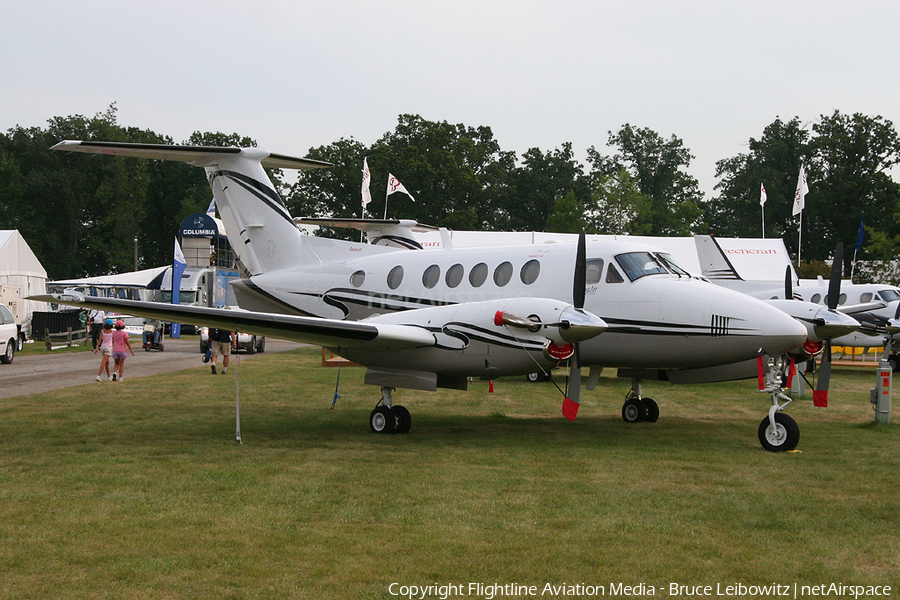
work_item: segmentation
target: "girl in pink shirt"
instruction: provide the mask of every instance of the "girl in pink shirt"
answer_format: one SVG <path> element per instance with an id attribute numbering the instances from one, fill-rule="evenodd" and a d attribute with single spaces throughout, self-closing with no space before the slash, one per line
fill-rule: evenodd
<path id="1" fill-rule="evenodd" d="M 124 329 L 124 321 L 118 320 L 115 325 L 115 330 L 112 335 L 113 355 L 115 363 L 113 375 L 113 380 L 123 381 L 124 377 L 124 364 L 129 351 L 133 357 L 134 353 L 129 341 L 129 335 Z"/>

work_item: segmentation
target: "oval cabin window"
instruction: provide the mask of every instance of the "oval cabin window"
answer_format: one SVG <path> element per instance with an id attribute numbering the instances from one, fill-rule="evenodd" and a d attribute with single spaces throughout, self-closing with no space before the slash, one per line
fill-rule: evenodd
<path id="1" fill-rule="evenodd" d="M 469 282 L 474 287 L 480 287 L 487 280 L 488 268 L 485 263 L 478 263 L 471 271 L 469 275 Z"/>
<path id="2" fill-rule="evenodd" d="M 502 287 L 508 284 L 511 279 L 513 271 L 513 268 L 510 262 L 504 262 L 497 266 L 494 272 L 493 277 L 495 283 L 498 287 Z"/>
<path id="3" fill-rule="evenodd" d="M 387 284 L 389 288 L 393 290 L 398 288 L 402 281 L 404 272 L 402 266 L 397 265 L 389 273 L 387 279 Z"/>
<path id="4" fill-rule="evenodd" d="M 422 281 L 424 287 L 428 289 L 434 288 L 437 284 L 440 278 L 440 267 L 437 265 L 432 265 L 427 268 L 423 274 Z"/>
<path id="5" fill-rule="evenodd" d="M 520 278 L 523 283 L 527 285 L 531 285 L 537 280 L 540 273 L 540 263 L 536 260 L 532 259 L 524 264 L 520 272 Z"/>
<path id="6" fill-rule="evenodd" d="M 448 269 L 445 279 L 446 284 L 451 288 L 457 287 L 462 281 L 464 270 L 461 264 L 455 264 Z"/>

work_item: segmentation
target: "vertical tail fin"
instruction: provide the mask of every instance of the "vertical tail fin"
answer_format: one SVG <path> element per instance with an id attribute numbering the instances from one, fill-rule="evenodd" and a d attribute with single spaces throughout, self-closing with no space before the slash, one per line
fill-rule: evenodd
<path id="1" fill-rule="evenodd" d="M 231 245 L 237 257 L 252 275 L 287 267 L 304 258 L 302 236 L 294 225 L 292 218 L 265 172 L 264 167 L 306 169 L 331 167 L 330 163 L 271 154 L 267 150 L 255 148 L 233 148 L 79 141 L 63 141 L 51 149 L 89 153 L 121 155 L 141 158 L 180 161 L 204 168 Z"/>

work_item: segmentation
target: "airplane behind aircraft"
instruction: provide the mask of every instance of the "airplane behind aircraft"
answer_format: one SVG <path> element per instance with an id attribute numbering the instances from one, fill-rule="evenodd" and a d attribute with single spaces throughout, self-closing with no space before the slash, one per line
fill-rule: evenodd
<path id="1" fill-rule="evenodd" d="M 686 275 L 649 245 L 621 241 L 560 243 L 482 248 L 464 248 L 425 252 L 405 247 L 365 244 L 301 235 L 265 173 L 264 166 L 304 169 L 326 167 L 326 163 L 269 154 L 266 150 L 65 141 L 53 149 L 182 161 L 204 168 L 244 277 L 233 285 L 243 312 L 65 295 L 52 301 L 89 307 L 98 306 L 155 318 L 199 323 L 317 344 L 366 367 L 365 383 L 381 386 L 382 400 L 370 416 L 370 428 L 380 432 L 407 431 L 411 424 L 409 412 L 391 400 L 395 388 L 434 390 L 441 387 L 465 390 L 469 377 L 493 378 L 546 371 L 569 359 L 573 374 L 562 412 L 574 420 L 580 400 L 581 366 L 590 368 L 594 382 L 603 367 L 690 374 L 695 380 L 764 355 L 776 357 L 799 347 L 808 337 L 806 328 L 781 311 L 751 297 Z M 770 414 L 760 423 L 759 438 L 764 447 L 775 452 L 794 448 L 800 431 L 773 393 Z M 656 420 L 657 404 L 641 395 L 641 380 L 636 377 L 622 411 L 625 421 Z"/>
<path id="2" fill-rule="evenodd" d="M 696 241 L 703 275 L 715 283 L 763 299 L 794 299 L 822 306 L 829 306 L 834 310 L 851 316 L 861 324 L 858 330 L 834 337 L 830 343 L 839 346 L 864 347 L 883 346 L 887 336 L 893 338 L 894 333 L 900 326 L 900 287 L 884 284 L 855 284 L 850 281 L 841 281 L 837 288 L 832 281 L 823 278 L 799 280 L 791 267 L 785 272 L 784 284 L 773 285 L 771 281 L 749 281 L 742 278 L 713 236 L 697 236 Z M 894 352 L 887 357 L 895 371 L 900 365 L 900 357 Z M 840 277 L 841 258 L 836 251 L 837 277 Z M 836 297 L 831 299 L 832 290 Z M 833 268 L 832 279 L 836 276 Z"/>

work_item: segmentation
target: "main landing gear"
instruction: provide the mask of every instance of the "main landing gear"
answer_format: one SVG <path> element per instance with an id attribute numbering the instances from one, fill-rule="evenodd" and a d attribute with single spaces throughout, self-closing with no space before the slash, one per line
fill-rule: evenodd
<path id="1" fill-rule="evenodd" d="M 372 432 L 388 434 L 395 433 L 406 433 L 410 430 L 411 424 L 411 417 L 409 411 L 404 407 L 400 405 L 392 405 L 392 393 L 394 388 L 386 387 L 382 387 L 382 397 L 370 415 L 370 428 Z"/>
<path id="2" fill-rule="evenodd" d="M 641 386 L 641 380 L 633 379 L 631 390 L 627 393 L 625 402 L 622 408 L 622 416 L 624 421 L 628 423 L 649 422 L 657 422 L 659 415 L 659 408 L 657 404 L 653 399 L 642 397 Z"/>

